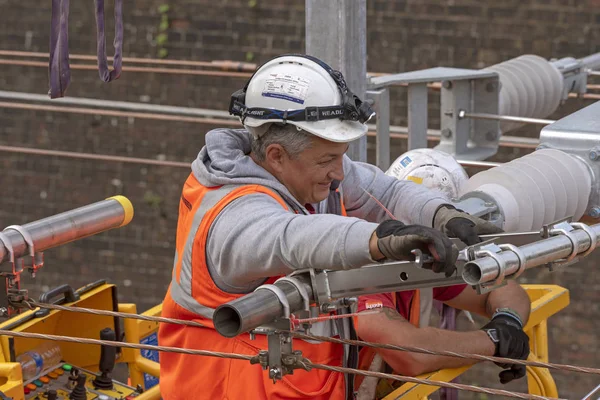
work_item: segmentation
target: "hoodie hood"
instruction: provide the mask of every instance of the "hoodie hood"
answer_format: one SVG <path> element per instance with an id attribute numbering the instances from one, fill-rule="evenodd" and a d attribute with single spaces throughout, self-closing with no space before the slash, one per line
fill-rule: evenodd
<path id="1" fill-rule="evenodd" d="M 205 144 L 192 164 L 192 172 L 197 180 L 203 185 L 208 187 L 226 185 L 258 184 L 274 190 L 280 194 L 289 205 L 302 210 L 306 209 L 291 194 L 284 185 L 265 169 L 254 162 L 250 156 L 251 148 L 250 133 L 244 129 L 234 129 L 220 128 L 209 131 L 206 135 Z"/>

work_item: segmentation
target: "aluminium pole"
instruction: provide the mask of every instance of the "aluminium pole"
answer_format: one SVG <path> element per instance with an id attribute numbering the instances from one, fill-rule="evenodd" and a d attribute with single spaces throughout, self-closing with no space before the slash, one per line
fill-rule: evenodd
<path id="1" fill-rule="evenodd" d="M 366 78 L 367 74 L 366 63 L 366 0 L 306 0 L 305 4 L 306 32 L 306 53 L 322 60 L 333 68 L 342 72 L 350 90 L 364 100 L 366 95 Z M 363 137 L 352 142 L 347 154 L 353 160 L 367 162 L 367 137 Z"/>

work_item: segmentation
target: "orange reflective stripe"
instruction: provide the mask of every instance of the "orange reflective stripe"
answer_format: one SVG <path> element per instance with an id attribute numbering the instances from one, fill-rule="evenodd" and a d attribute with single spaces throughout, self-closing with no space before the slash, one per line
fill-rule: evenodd
<path id="1" fill-rule="evenodd" d="M 273 191 L 263 186 L 257 185 L 247 185 L 235 189 L 225 196 L 212 208 L 206 213 L 199 227 L 197 234 L 198 247 L 193 256 L 192 265 L 206 265 L 206 245 L 210 228 L 215 219 L 224 208 L 233 201 L 245 195 L 251 194 L 262 193 L 269 195 L 278 201 L 287 211 L 289 208 L 282 198 Z M 241 296 L 241 294 L 234 295 L 224 292 L 217 287 L 211 277 L 206 267 L 198 271 L 203 276 L 199 279 L 193 279 L 192 286 L 192 296 L 202 304 L 205 304 L 199 297 L 209 289 L 219 298 L 219 303 L 224 303 Z M 210 308 L 213 305 L 207 304 Z"/>
<path id="2" fill-rule="evenodd" d="M 207 188 L 201 185 L 194 176 L 193 174 L 190 174 L 184 185 L 182 192 L 179 209 L 179 216 L 177 228 L 176 245 L 176 252 L 177 258 L 174 269 L 176 282 L 180 283 L 181 265 L 183 254 L 183 250 L 192 225 L 194 215 L 202 203 L 202 199 L 208 191 L 221 188 L 222 186 Z"/>

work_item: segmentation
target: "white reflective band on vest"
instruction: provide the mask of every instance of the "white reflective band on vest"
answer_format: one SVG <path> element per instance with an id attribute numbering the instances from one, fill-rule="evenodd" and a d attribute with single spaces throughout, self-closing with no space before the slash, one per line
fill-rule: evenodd
<path id="1" fill-rule="evenodd" d="M 192 224 L 183 251 L 179 283 L 177 282 L 176 273 L 178 254 L 176 252 L 171 284 L 171 297 L 177 304 L 189 311 L 212 320 L 214 309 L 200 304 L 192 295 L 192 251 L 197 232 L 207 212 L 226 196 L 240 186 L 234 185 L 227 185 L 218 189 L 206 192 L 193 218 Z"/>

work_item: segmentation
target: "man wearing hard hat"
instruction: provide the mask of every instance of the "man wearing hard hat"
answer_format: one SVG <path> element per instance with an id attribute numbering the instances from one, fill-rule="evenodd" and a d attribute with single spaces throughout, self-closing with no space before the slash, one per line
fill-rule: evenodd
<path id="1" fill-rule="evenodd" d="M 252 341 L 246 333 L 229 340 L 216 332 L 211 321 L 214 309 L 298 269 L 350 269 L 386 259 L 397 260 L 413 259 L 411 251 L 417 248 L 434 255 L 433 271 L 451 276 L 458 252 L 446 235 L 467 239 L 498 231 L 494 225 L 456 210 L 442 195 L 409 181 L 401 181 L 388 176 L 372 165 L 352 161 L 345 155 L 348 143 L 365 135 L 372 110 L 348 89 L 341 74 L 316 58 L 302 55 L 285 55 L 261 65 L 243 89 L 232 95 L 230 112 L 240 117 L 245 129 L 215 129 L 206 134 L 206 143 L 195 160 L 181 195 L 172 280 L 163 304 L 162 316 L 197 321 L 207 327 L 201 328 L 161 323 L 159 338 L 160 345 L 252 355 L 267 347 L 267 339 L 260 334 Z M 261 367 L 242 360 L 162 352 L 160 379 L 162 397 L 166 400 L 197 399 L 351 399 L 354 391 L 351 377 L 324 370 L 296 371 L 275 384 Z M 314 363 L 356 367 L 356 354 L 346 354 L 342 345 L 296 340 L 293 347 Z M 316 324 L 312 333 L 348 338 L 353 332 L 351 321 L 343 319 Z M 392 220 L 370 196 L 379 200 L 399 220 Z M 493 343 L 482 333 L 490 348 Z"/>

